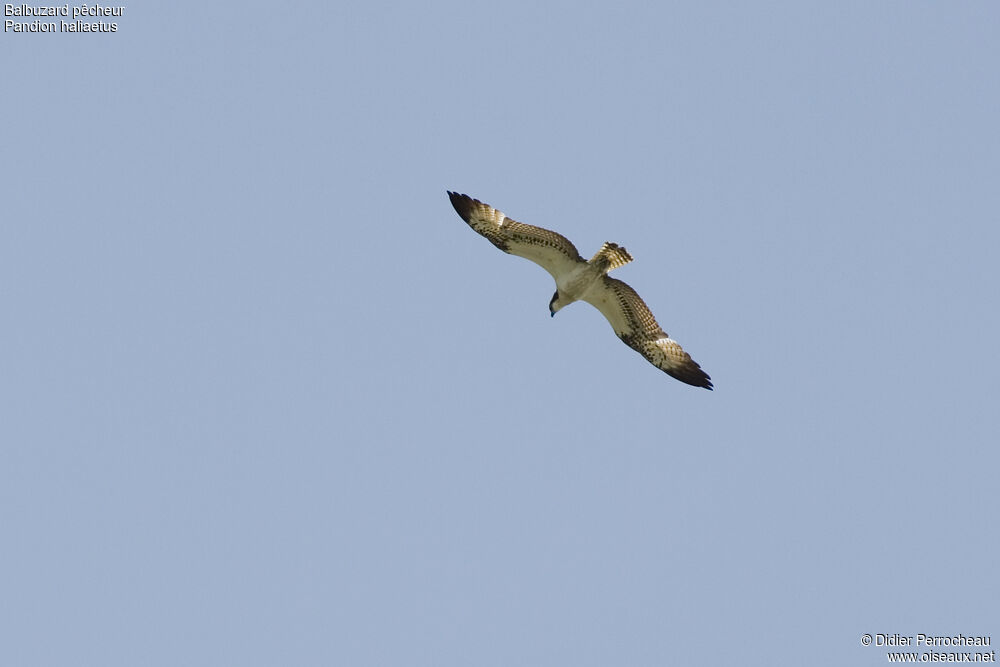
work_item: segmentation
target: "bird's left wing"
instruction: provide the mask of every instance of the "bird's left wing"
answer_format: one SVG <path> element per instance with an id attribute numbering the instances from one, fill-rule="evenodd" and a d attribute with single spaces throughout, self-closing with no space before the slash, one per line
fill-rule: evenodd
<path id="1" fill-rule="evenodd" d="M 553 231 L 515 221 L 489 205 L 468 196 L 448 191 L 448 195 L 457 213 L 478 233 L 486 238 L 494 245 L 505 252 L 526 258 L 540 265 L 555 278 L 573 269 L 577 264 L 584 261 L 575 247 L 567 238 Z"/>

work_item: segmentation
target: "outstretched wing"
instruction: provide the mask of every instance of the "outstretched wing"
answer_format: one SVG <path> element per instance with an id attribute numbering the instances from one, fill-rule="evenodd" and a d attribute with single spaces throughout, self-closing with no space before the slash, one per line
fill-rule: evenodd
<path id="1" fill-rule="evenodd" d="M 595 306 L 606 318 L 622 341 L 638 352 L 654 365 L 682 382 L 711 390 L 713 386 L 709 377 L 681 346 L 663 331 L 644 302 L 630 286 L 622 281 L 604 275 L 601 283 L 584 295 L 583 300 Z"/>
<path id="2" fill-rule="evenodd" d="M 573 269 L 577 263 L 584 261 L 573 244 L 560 234 L 543 228 L 521 223 L 506 217 L 503 213 L 480 201 L 463 194 L 454 193 L 449 191 L 448 194 L 456 211 L 475 231 L 486 238 L 497 247 L 505 252 L 526 258 L 540 265 L 555 278 Z"/>

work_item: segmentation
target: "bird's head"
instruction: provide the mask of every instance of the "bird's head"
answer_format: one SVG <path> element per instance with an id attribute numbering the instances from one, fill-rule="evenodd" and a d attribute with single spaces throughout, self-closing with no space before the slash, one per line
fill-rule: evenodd
<path id="1" fill-rule="evenodd" d="M 557 289 L 549 303 L 550 317 L 554 317 L 555 313 L 567 304 L 560 301 L 560 295 Z"/>

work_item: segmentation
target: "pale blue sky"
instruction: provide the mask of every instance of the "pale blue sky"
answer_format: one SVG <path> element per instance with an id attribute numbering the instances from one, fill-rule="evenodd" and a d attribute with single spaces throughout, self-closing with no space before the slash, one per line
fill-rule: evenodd
<path id="1" fill-rule="evenodd" d="M 878 665 L 886 650 L 860 646 L 862 633 L 1000 634 L 998 555 L 1000 195 L 1000 7 L 994 2 L 596 3 L 127 3 L 116 34 L 3 35 L 3 221 L 0 225 L 0 523 L 0 665 Z M 542 269 L 495 249 L 459 220 L 445 194 L 449 188 L 485 200 L 518 220 L 560 230 L 588 257 L 606 240 L 625 245 L 636 260 L 615 273 L 639 291 L 663 325 L 713 377 L 714 393 L 677 383 L 620 343 L 596 309 L 577 303 L 549 319 L 552 280 Z"/>

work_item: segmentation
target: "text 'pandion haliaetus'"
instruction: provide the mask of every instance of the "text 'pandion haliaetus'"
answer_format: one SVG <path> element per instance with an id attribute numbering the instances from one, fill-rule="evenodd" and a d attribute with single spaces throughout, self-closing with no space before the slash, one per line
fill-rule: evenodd
<path id="1" fill-rule="evenodd" d="M 682 382 L 711 390 L 713 386 L 709 377 L 685 351 L 660 328 L 646 304 L 628 284 L 607 275 L 610 271 L 633 260 L 624 247 L 606 242 L 590 261 L 584 260 L 571 242 L 556 232 L 514 221 L 489 205 L 465 195 L 448 191 L 448 195 L 456 211 L 472 228 L 501 250 L 533 261 L 550 273 L 556 282 L 557 289 L 549 304 L 551 316 L 574 301 L 583 300 L 597 308 L 606 318 L 622 341 L 638 352 L 655 366 Z"/>

